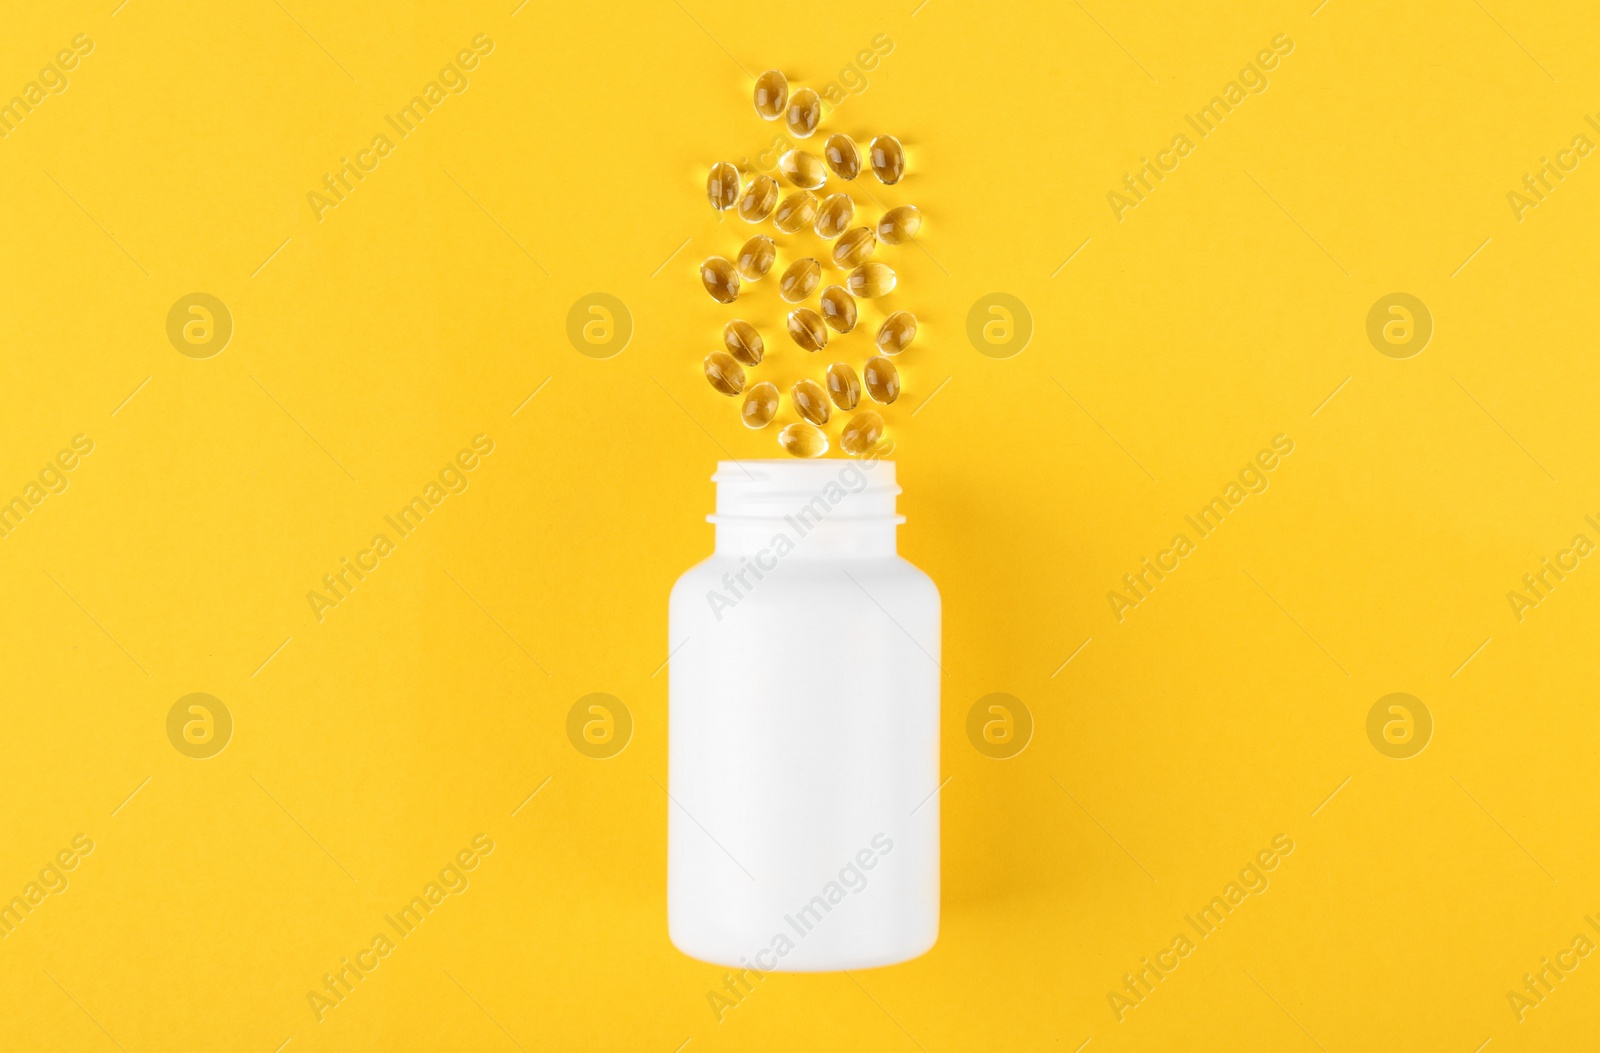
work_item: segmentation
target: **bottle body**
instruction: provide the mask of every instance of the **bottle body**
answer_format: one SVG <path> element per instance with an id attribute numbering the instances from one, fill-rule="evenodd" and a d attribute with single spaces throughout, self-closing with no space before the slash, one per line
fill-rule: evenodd
<path id="1" fill-rule="evenodd" d="M 937 937 L 939 894 L 939 595 L 930 578 L 894 553 L 893 464 L 831 461 L 724 464 L 719 470 L 718 551 L 679 579 L 670 602 L 668 909 L 672 941 L 687 954 L 715 963 L 767 971 L 811 971 L 871 967 L 906 960 L 927 951 Z M 726 478 L 755 466 L 757 480 Z M 743 490 L 725 503 L 723 488 Z"/>

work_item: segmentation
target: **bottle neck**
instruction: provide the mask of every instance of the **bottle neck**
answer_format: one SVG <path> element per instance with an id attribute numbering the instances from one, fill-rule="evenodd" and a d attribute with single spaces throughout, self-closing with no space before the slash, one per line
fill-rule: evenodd
<path id="1" fill-rule="evenodd" d="M 782 460 L 720 462 L 714 480 L 717 485 L 717 513 L 709 518 L 716 526 L 716 555 L 748 558 L 764 569 L 771 569 L 779 559 L 883 558 L 896 555 L 896 528 L 904 519 L 894 511 L 898 493 L 893 462 L 867 457 L 859 460 L 786 461 Z"/>

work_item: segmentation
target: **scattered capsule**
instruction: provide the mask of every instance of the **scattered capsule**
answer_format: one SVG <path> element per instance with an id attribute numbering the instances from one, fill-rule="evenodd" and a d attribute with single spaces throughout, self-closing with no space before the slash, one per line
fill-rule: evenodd
<path id="1" fill-rule="evenodd" d="M 846 286 L 853 295 L 859 298 L 873 298 L 887 294 L 895 288 L 897 280 L 895 273 L 889 266 L 880 262 L 872 261 L 855 268 L 847 277 Z"/>
<path id="2" fill-rule="evenodd" d="M 872 140 L 869 148 L 870 164 L 879 181 L 887 185 L 896 183 L 903 177 L 905 169 L 905 158 L 903 149 L 895 136 L 881 135 Z"/>
<path id="3" fill-rule="evenodd" d="M 823 200 L 816 214 L 814 228 L 817 236 L 830 240 L 838 237 L 848 228 L 853 217 L 853 202 L 846 193 L 834 193 Z"/>
<path id="4" fill-rule="evenodd" d="M 704 369 L 707 379 L 718 392 L 731 396 L 737 395 L 744 389 L 745 377 L 742 367 L 728 354 L 721 352 L 713 352 L 704 359 Z"/>
<path id="5" fill-rule="evenodd" d="M 732 303 L 737 299 L 740 289 L 739 275 L 732 263 L 721 257 L 713 256 L 708 258 L 702 263 L 701 275 L 704 286 L 714 299 L 722 303 Z"/>
<path id="6" fill-rule="evenodd" d="M 790 194 L 779 204 L 773 214 L 773 221 L 778 230 L 785 233 L 794 233 L 812 224 L 817 212 L 817 203 L 815 195 L 809 190 L 801 189 Z"/>
<path id="7" fill-rule="evenodd" d="M 781 71 L 767 70 L 757 78 L 754 88 L 754 106 L 759 116 L 766 120 L 775 120 L 783 116 L 789 99 L 789 93 L 787 79 Z"/>
<path id="8" fill-rule="evenodd" d="M 804 379 L 795 383 L 791 391 L 791 399 L 797 412 L 807 421 L 820 426 L 826 424 L 832 414 L 825 390 L 814 380 Z"/>
<path id="9" fill-rule="evenodd" d="M 861 387 L 859 379 L 851 366 L 841 361 L 829 367 L 826 377 L 828 395 L 839 409 L 848 411 L 854 409 L 859 402 Z"/>
<path id="10" fill-rule="evenodd" d="M 870 257 L 876 247 L 876 236 L 869 227 L 859 226 L 848 231 L 839 237 L 833 248 L 833 259 L 840 268 L 859 267 Z"/>
<path id="11" fill-rule="evenodd" d="M 809 352 L 815 352 L 826 346 L 828 339 L 828 331 L 821 316 L 814 310 L 806 307 L 793 309 L 787 316 L 787 330 L 793 341 L 803 349 Z"/>
<path id="12" fill-rule="evenodd" d="M 854 456 L 865 454 L 876 446 L 884 434 L 884 421 L 880 414 L 872 410 L 863 410 L 848 421 L 842 430 L 840 437 L 840 446 L 847 453 Z"/>
<path id="13" fill-rule="evenodd" d="M 836 132 L 827 139 L 824 149 L 824 158 L 830 170 L 841 180 L 853 180 L 860 172 L 860 158 L 854 142 L 848 137 Z"/>
<path id="14" fill-rule="evenodd" d="M 909 346 L 917 334 L 918 326 L 916 317 L 909 311 L 896 311 L 888 316 L 880 326 L 874 340 L 880 354 L 893 356 L 901 353 Z"/>
<path id="15" fill-rule="evenodd" d="M 857 310 L 854 299 L 842 286 L 830 285 L 822 291 L 819 301 L 822 316 L 829 326 L 839 333 L 849 333 L 857 323 Z"/>
<path id="16" fill-rule="evenodd" d="M 761 222 L 773 211 L 778 199 L 778 187 L 776 181 L 765 175 L 756 175 L 747 183 L 738 203 L 738 210 L 741 217 L 748 222 L 754 223 Z"/>
<path id="17" fill-rule="evenodd" d="M 911 239 L 919 232 L 922 224 L 922 216 L 919 209 L 913 205 L 903 205 L 892 209 L 883 215 L 877 226 L 877 235 L 885 244 L 897 245 Z"/>
<path id="18" fill-rule="evenodd" d="M 785 427 L 779 434 L 779 442 L 783 449 L 793 456 L 805 458 L 818 458 L 828 451 L 828 441 L 826 435 L 818 429 L 808 424 L 794 423 Z"/>
<path id="19" fill-rule="evenodd" d="M 753 281 L 758 280 L 766 275 L 774 264 L 776 255 L 775 245 L 771 238 L 764 235 L 756 235 L 749 239 L 740 250 L 736 262 L 736 266 L 743 278 Z"/>
<path id="20" fill-rule="evenodd" d="M 707 182 L 707 195 L 711 205 L 717 211 L 725 211 L 734 207 L 738 201 L 740 190 L 739 170 L 732 164 L 727 162 L 719 162 L 711 167 Z"/>
<path id="21" fill-rule="evenodd" d="M 799 138 L 808 138 L 815 133 L 821 117 L 821 102 L 817 93 L 811 88 L 800 88 L 789 97 L 786 115 L 786 122 L 790 133 Z"/>
<path id="22" fill-rule="evenodd" d="M 741 409 L 741 417 L 745 426 L 754 429 L 765 428 L 775 416 L 779 405 L 779 391 L 773 383 L 766 381 L 753 385 L 746 394 Z"/>
<path id="23" fill-rule="evenodd" d="M 786 269 L 779 281 L 779 294 L 786 302 L 795 303 L 805 299 L 813 292 L 820 281 L 821 273 L 821 266 L 815 259 L 807 257 L 795 261 Z"/>
<path id="24" fill-rule="evenodd" d="M 881 404 L 890 404 L 896 400 L 900 392 L 900 382 L 897 369 L 890 359 L 880 356 L 875 356 L 867 361 L 863 369 L 864 385 L 869 396 L 875 401 Z"/>
<path id="25" fill-rule="evenodd" d="M 759 332 L 748 322 L 741 319 L 734 319 L 726 323 L 723 332 L 723 340 L 726 351 L 735 359 L 745 365 L 754 366 L 759 364 L 764 356 L 764 341 Z"/>
<path id="26" fill-rule="evenodd" d="M 827 169 L 821 158 L 807 151 L 795 149 L 784 153 L 779 161 L 779 170 L 791 183 L 799 187 L 815 190 L 823 186 L 827 178 Z"/>

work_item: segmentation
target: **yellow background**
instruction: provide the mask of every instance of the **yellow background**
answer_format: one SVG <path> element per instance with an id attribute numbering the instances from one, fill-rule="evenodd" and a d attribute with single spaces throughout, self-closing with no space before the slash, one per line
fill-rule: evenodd
<path id="1" fill-rule="evenodd" d="M 1600 571 L 1587 560 L 1519 623 L 1505 595 L 1598 515 L 1594 290 L 1600 159 L 1591 157 L 1519 221 L 1506 196 L 1600 110 L 1591 10 L 1520 2 L 1043 4 L 1025 10 L 941 0 L 770 7 L 710 3 L 370 5 L 102 1 L 10 6 L 0 36 L 0 101 L 19 91 L 78 32 L 95 41 L 69 83 L 1 141 L 0 496 L 10 498 L 79 432 L 95 450 L 0 546 L 6 749 L 0 772 L 0 894 L 9 900 L 81 832 L 96 848 L 0 946 L 6 1048 L 68 1050 L 629 1049 L 1308 1049 L 1573 1050 L 1592 1041 L 1600 958 L 1590 958 L 1519 1022 L 1506 997 L 1600 915 L 1595 694 Z M 750 110 L 752 75 L 773 65 L 820 89 L 884 33 L 894 44 L 824 128 L 905 140 L 913 174 L 877 199 L 925 208 L 923 245 L 884 249 L 903 282 L 889 302 L 923 318 L 891 421 L 904 488 L 902 552 L 936 579 L 945 601 L 943 934 L 924 959 L 876 972 L 769 977 L 719 1022 L 707 1003 L 723 972 L 674 951 L 664 921 L 666 597 L 674 577 L 709 551 L 713 461 L 777 453 L 699 374 L 728 310 L 704 296 L 697 261 L 738 247 L 748 228 L 706 208 L 706 165 L 761 155 L 778 132 Z M 1278 433 L 1296 450 L 1150 597 L 1118 623 L 1106 596 Z M 497 845 L 471 878 L 319 1024 L 306 996 L 481 832 Z M 480 432 L 496 451 L 338 607 L 316 620 L 305 597 Z M 1279 33 L 1296 46 L 1255 94 L 1119 223 L 1106 197 Z M 1297 847 L 1228 921 L 1119 1023 L 1106 997 L 1280 833 Z M 306 197 L 480 32 L 495 43 L 470 80 L 319 222 Z M 1017 695 L 1035 716 L 1033 742 L 1009 761 L 980 756 L 965 736 L 967 710 L 992 691 Z M 572 702 L 593 691 L 617 695 L 634 715 L 633 741 L 609 761 L 581 756 L 564 731 Z M 182 756 L 166 738 L 167 711 L 191 691 L 216 695 L 234 716 L 233 741 L 208 761 Z M 1406 761 L 1383 756 L 1366 737 L 1367 711 L 1392 691 L 1419 697 L 1436 722 L 1428 748 Z M 1021 355 L 991 359 L 966 340 L 968 307 L 997 290 L 1026 303 L 1036 331 Z M 1427 304 L 1436 330 L 1420 356 L 1391 359 L 1366 339 L 1368 308 L 1398 290 Z M 167 340 L 168 308 L 197 290 L 222 299 L 236 327 L 222 354 L 193 360 Z M 635 331 L 621 355 L 591 359 L 566 339 L 568 308 L 597 290 L 626 303 Z M 772 377 L 807 366 L 774 328 L 770 279 L 747 306 L 767 313 Z"/>

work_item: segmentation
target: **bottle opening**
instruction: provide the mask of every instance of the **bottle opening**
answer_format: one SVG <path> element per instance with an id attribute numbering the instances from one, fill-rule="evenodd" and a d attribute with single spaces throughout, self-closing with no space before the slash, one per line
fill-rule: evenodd
<path id="1" fill-rule="evenodd" d="M 874 520 L 899 523 L 905 518 L 896 514 L 896 498 L 902 489 L 896 484 L 894 462 L 873 458 L 845 460 L 833 459 L 804 460 L 780 459 L 721 461 L 712 479 L 717 484 L 716 513 L 707 520 L 716 523 L 748 519 L 780 519 L 805 515 L 833 520 Z"/>

